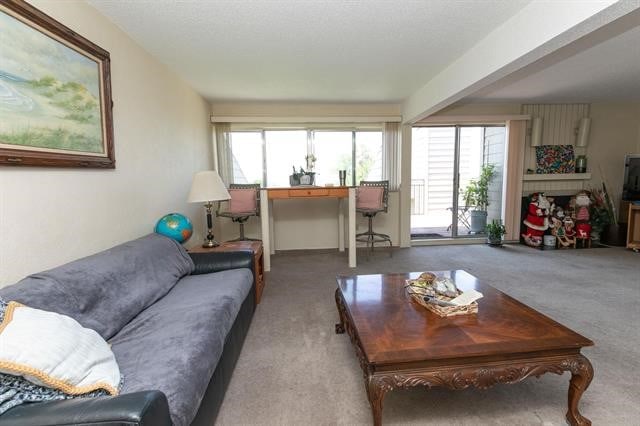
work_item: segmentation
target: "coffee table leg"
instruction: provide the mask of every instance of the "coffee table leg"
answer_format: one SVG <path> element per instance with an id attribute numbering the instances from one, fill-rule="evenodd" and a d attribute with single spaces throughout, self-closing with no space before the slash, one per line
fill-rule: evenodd
<path id="1" fill-rule="evenodd" d="M 335 334 L 342 334 L 345 332 L 344 307 L 342 301 L 342 297 L 339 287 L 335 293 L 335 299 L 338 312 L 340 321 L 339 323 L 335 324 Z"/>
<path id="2" fill-rule="evenodd" d="M 366 381 L 367 396 L 369 400 L 372 411 L 373 419 L 374 426 L 382 426 L 382 414 L 383 400 L 387 390 L 384 386 L 382 386 L 375 381 L 370 378 L 369 377 Z"/>
<path id="3" fill-rule="evenodd" d="M 566 418 L 570 425 L 575 426 L 591 425 L 591 421 L 580 414 L 578 407 L 581 396 L 588 387 L 593 377 L 593 367 L 587 358 L 581 355 L 576 361 L 576 365 L 571 370 L 572 375 L 568 393 L 568 410 L 566 416 Z"/>

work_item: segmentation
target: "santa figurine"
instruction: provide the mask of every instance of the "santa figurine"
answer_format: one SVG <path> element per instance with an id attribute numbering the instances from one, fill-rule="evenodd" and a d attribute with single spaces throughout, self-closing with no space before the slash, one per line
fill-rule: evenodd
<path id="1" fill-rule="evenodd" d="M 541 247 L 543 236 L 546 230 L 549 229 L 549 224 L 550 204 L 549 202 L 543 193 L 534 193 L 531 197 L 531 199 L 527 209 L 527 214 L 525 219 L 523 222 L 526 227 L 526 232 L 522 234 L 522 236 L 526 244 L 533 247 Z"/>
<path id="2" fill-rule="evenodd" d="M 581 222 L 589 222 L 590 217 L 589 212 L 589 207 L 591 203 L 590 194 L 586 191 L 580 191 L 576 196 L 575 201 L 576 211 L 577 209 L 576 216 L 576 221 Z"/>
<path id="3" fill-rule="evenodd" d="M 589 240 L 592 228 L 589 222 L 590 217 L 589 212 L 589 207 L 591 203 L 591 199 L 589 193 L 583 190 L 578 193 L 575 198 L 576 212 L 576 238 L 582 240 L 584 245 L 585 240 Z"/>

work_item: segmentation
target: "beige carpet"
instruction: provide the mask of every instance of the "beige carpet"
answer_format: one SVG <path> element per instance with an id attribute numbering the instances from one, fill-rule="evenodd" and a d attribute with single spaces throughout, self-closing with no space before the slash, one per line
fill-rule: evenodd
<path id="1" fill-rule="evenodd" d="M 331 251 L 291 252 L 274 255 L 262 301 L 257 310 L 217 421 L 221 425 L 257 424 L 274 425 L 293 425 L 372 424 L 362 374 L 347 335 L 334 335 L 334 324 L 337 320 L 334 296 L 336 274 L 357 274 L 433 270 L 464 269 L 481 279 L 595 341 L 597 346 L 584 350 L 596 370 L 594 380 L 582 399 L 581 412 L 596 425 L 639 425 L 640 414 L 640 255 L 618 248 L 553 251 L 539 251 L 516 245 L 499 249 L 481 245 L 395 249 L 392 259 L 383 251 L 378 252 L 367 262 L 362 255 L 357 269 L 348 269 L 346 255 Z M 384 400 L 383 424 L 460 425 L 563 425 L 570 373 L 560 376 L 550 374 L 514 385 L 497 386 L 487 390 L 456 391 L 421 388 L 390 392 Z"/>

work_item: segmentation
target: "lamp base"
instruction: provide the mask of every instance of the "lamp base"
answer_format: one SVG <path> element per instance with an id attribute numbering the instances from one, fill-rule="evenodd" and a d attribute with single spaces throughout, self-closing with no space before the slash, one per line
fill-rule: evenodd
<path id="1" fill-rule="evenodd" d="M 216 247 L 220 245 L 214 238 L 213 231 L 213 224 L 212 209 L 213 205 L 210 201 L 205 204 L 206 211 L 207 225 L 208 230 L 207 235 L 202 246 L 204 248 L 211 248 Z"/>
<path id="2" fill-rule="evenodd" d="M 221 244 L 215 240 L 205 240 L 205 241 L 202 246 L 204 248 L 212 248 L 217 247 Z"/>

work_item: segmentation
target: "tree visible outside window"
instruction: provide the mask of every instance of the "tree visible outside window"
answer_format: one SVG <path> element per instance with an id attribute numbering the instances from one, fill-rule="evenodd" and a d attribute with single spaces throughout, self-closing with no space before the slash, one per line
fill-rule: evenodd
<path id="1" fill-rule="evenodd" d="M 382 161 L 383 157 L 382 150 L 382 132 L 366 131 L 356 132 L 356 178 L 355 185 L 359 184 L 361 180 L 382 180 Z"/>
<path id="2" fill-rule="evenodd" d="M 313 133 L 314 148 L 316 159 L 316 185 L 332 184 L 337 185 L 339 182 L 339 170 L 347 170 L 347 184 L 349 184 L 352 168 L 352 141 L 353 137 L 351 131 L 317 131 Z"/>

